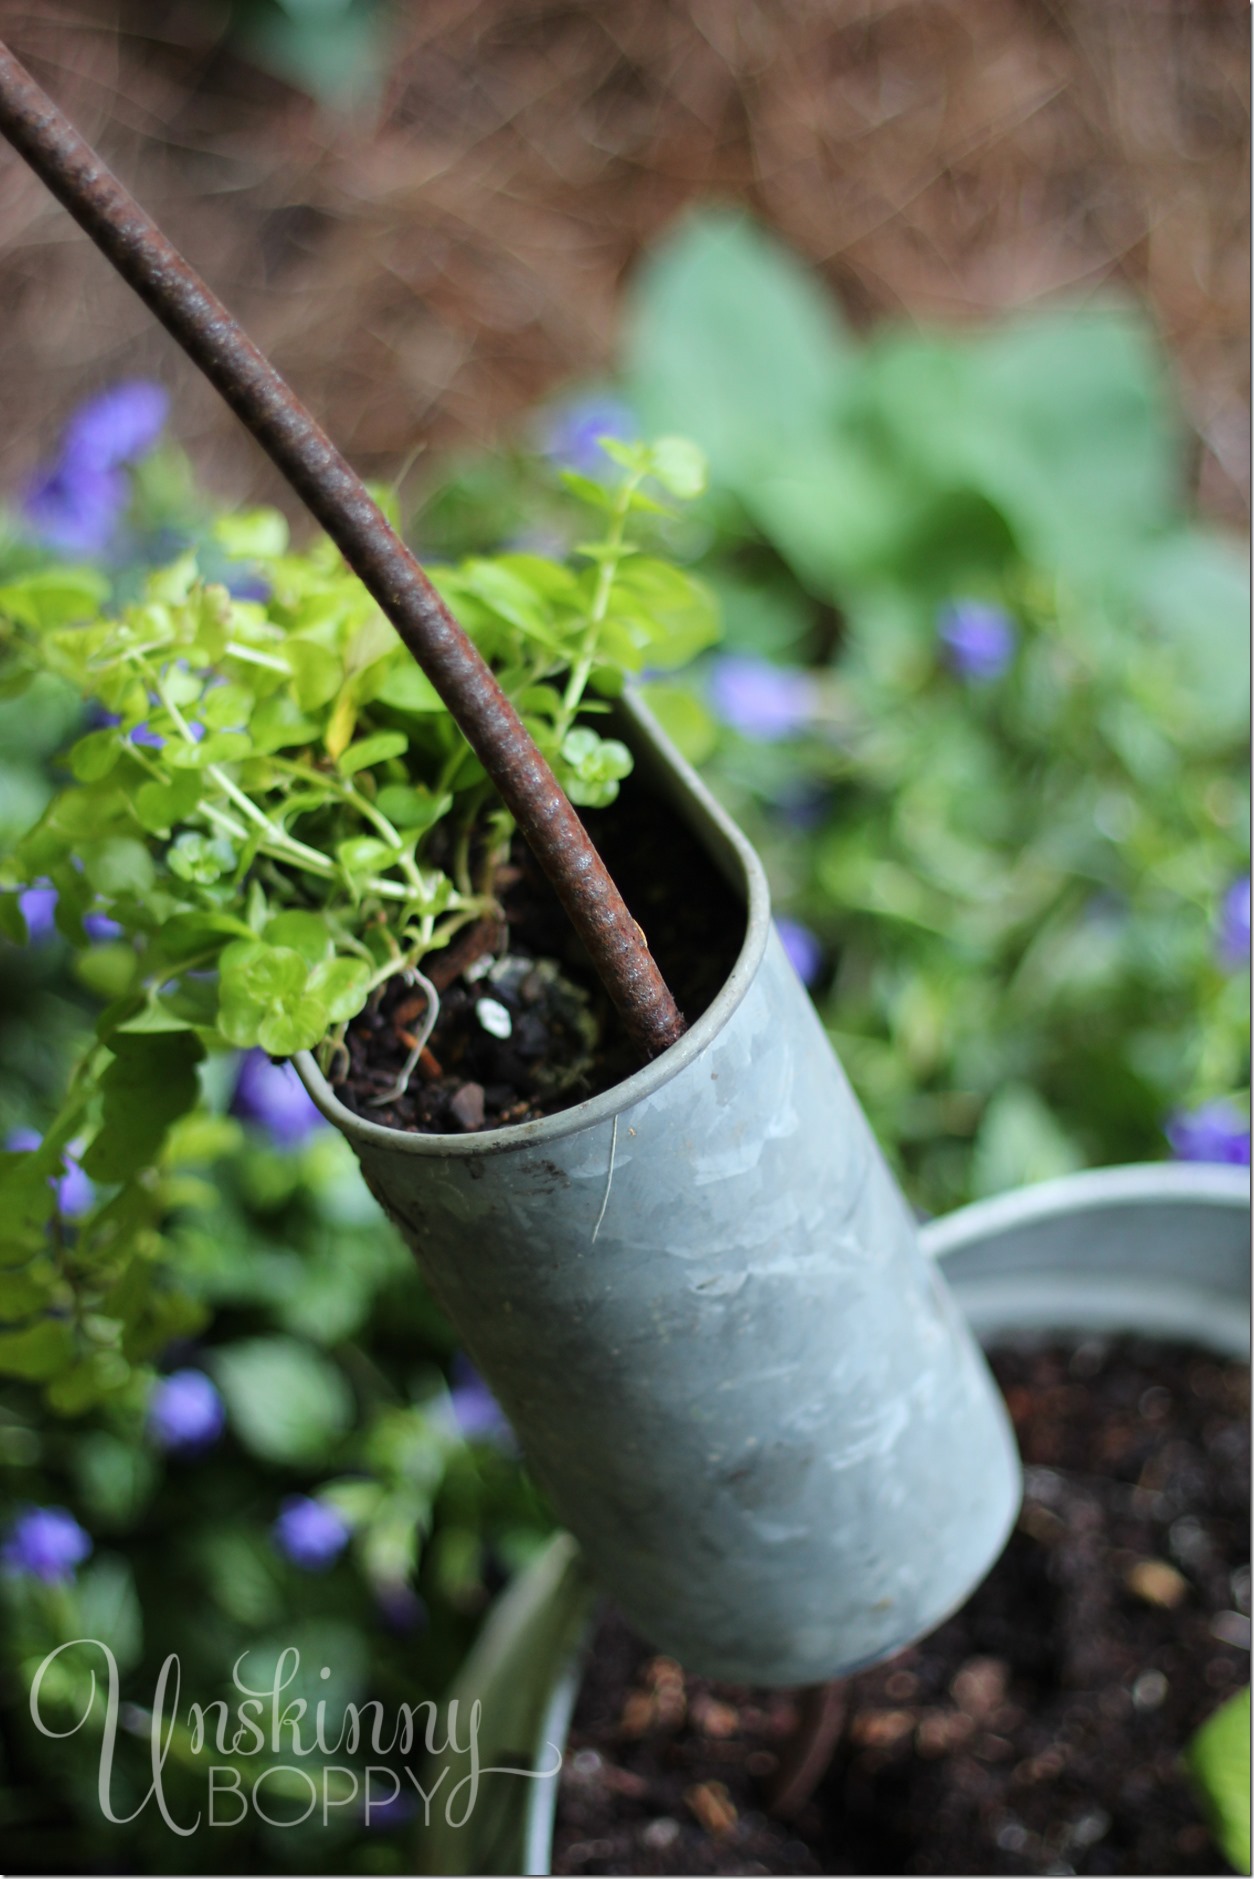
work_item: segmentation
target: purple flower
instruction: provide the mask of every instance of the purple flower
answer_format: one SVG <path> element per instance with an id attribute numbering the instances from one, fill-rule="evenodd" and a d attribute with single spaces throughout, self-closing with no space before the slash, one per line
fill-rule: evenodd
<path id="1" fill-rule="evenodd" d="M 450 1363 L 450 1406 L 452 1417 L 460 1433 L 469 1441 L 482 1441 L 505 1450 L 513 1450 L 516 1445 L 511 1425 L 485 1381 L 463 1353 L 457 1352 Z"/>
<path id="2" fill-rule="evenodd" d="M 34 535 L 46 545 L 70 556 L 100 556 L 110 548 L 127 504 L 130 490 L 123 469 L 149 452 L 157 440 L 168 411 L 168 395 L 156 384 L 136 380 L 116 386 L 83 403 L 67 423 L 57 460 L 35 475 L 24 496 L 23 513 Z"/>
<path id="3" fill-rule="evenodd" d="M 371 1799 L 368 1789 L 363 1805 L 363 1822 L 368 1831 L 394 1831 L 408 1824 L 414 1817 L 416 1810 L 415 1797 L 400 1790 L 399 1786 L 395 1793 L 381 1800 Z"/>
<path id="4" fill-rule="evenodd" d="M 66 1219 L 74 1219 L 90 1211 L 95 1199 L 95 1188 L 76 1160 L 67 1154 L 62 1159 L 63 1172 L 60 1178 L 50 1177 L 50 1184 L 54 1187 L 59 1212 Z M 17 1128 L 5 1138 L 5 1148 L 10 1152 L 33 1152 L 41 1146 L 43 1138 L 37 1131 L 29 1128 Z"/>
<path id="5" fill-rule="evenodd" d="M 800 922 L 781 916 L 776 918 L 774 923 L 785 952 L 803 984 L 811 987 L 818 978 L 823 962 L 823 948 L 817 936 Z"/>
<path id="6" fill-rule="evenodd" d="M 114 940 L 122 936 L 123 928 L 119 923 L 106 914 L 99 912 L 90 912 L 83 916 L 82 924 L 85 933 L 90 940 L 97 943 Z"/>
<path id="7" fill-rule="evenodd" d="M 1217 933 L 1217 947 L 1219 958 L 1225 966 L 1239 970 L 1248 963 L 1251 945 L 1251 880 L 1248 874 L 1231 883 L 1223 901 Z"/>
<path id="8" fill-rule="evenodd" d="M 635 437 L 637 428 L 630 410 L 619 400 L 605 396 L 590 396 L 570 401 L 549 412 L 545 420 L 542 443 L 543 453 L 559 468 L 570 469 L 585 475 L 595 475 L 605 468 L 607 460 L 598 442 L 603 436 L 625 441 Z"/>
<path id="9" fill-rule="evenodd" d="M 34 537 L 50 548 L 71 557 L 91 557 L 105 554 L 114 536 L 128 500 L 128 486 L 122 474 L 62 460 L 36 475 L 27 489 L 21 508 Z"/>
<path id="10" fill-rule="evenodd" d="M 301 1143 L 313 1132 L 327 1125 L 291 1065 L 275 1063 L 260 1049 L 254 1049 L 242 1055 L 230 1108 L 232 1114 L 265 1129 L 274 1143 L 282 1147 L 293 1147 Z"/>
<path id="11" fill-rule="evenodd" d="M 55 929 L 55 913 L 58 897 L 58 890 L 51 885 L 40 883 L 27 889 L 19 895 L 19 906 L 27 925 L 29 941 L 37 944 L 51 937 Z"/>
<path id="12" fill-rule="evenodd" d="M 155 749 L 164 749 L 167 740 L 164 735 L 153 730 L 146 721 L 135 726 L 129 733 L 129 741 L 136 746 Z M 193 721 L 186 725 L 193 742 L 200 743 L 206 734 L 204 724 Z"/>
<path id="13" fill-rule="evenodd" d="M 429 1624 L 429 1613 L 424 1599 L 405 1581 L 389 1581 L 375 1585 L 374 1594 L 379 1612 L 387 1627 L 398 1634 L 426 1631 Z"/>
<path id="14" fill-rule="evenodd" d="M 1190 1111 L 1177 1111 L 1167 1121 L 1165 1132 L 1175 1158 L 1182 1161 L 1249 1165 L 1251 1157 L 1251 1141 L 1249 1124 L 1234 1103 L 1217 1099 Z"/>
<path id="15" fill-rule="evenodd" d="M 711 698 L 715 712 L 725 724 L 747 736 L 766 742 L 781 740 L 803 729 L 812 714 L 814 703 L 814 684 L 811 676 L 798 668 L 780 666 L 753 656 L 729 654 L 715 660 L 711 674 Z"/>
<path id="16" fill-rule="evenodd" d="M 155 447 L 168 417 L 170 400 L 166 391 L 155 382 L 136 380 L 117 384 L 83 403 L 72 415 L 63 435 L 62 461 L 75 467 L 109 471 L 137 462 Z"/>
<path id="17" fill-rule="evenodd" d="M 95 1199 L 95 1190 L 92 1182 L 85 1174 L 77 1161 L 67 1155 L 63 1162 L 65 1173 L 56 1184 L 57 1202 L 61 1214 L 67 1219 L 79 1218 L 91 1210 Z"/>
<path id="18" fill-rule="evenodd" d="M 223 582 L 232 598 L 249 602 L 266 603 L 270 598 L 272 590 L 270 583 L 258 575 L 242 570 L 228 570 Z"/>
<path id="19" fill-rule="evenodd" d="M 131 743 L 141 748 L 163 749 L 167 741 L 165 736 L 153 730 L 146 720 L 134 726 L 127 735 Z M 122 722 L 120 715 L 94 705 L 90 714 L 91 729 L 115 728 Z M 206 736 L 204 724 L 193 721 L 187 725 L 193 741 L 198 743 Z M 155 693 L 149 693 L 153 706 L 160 702 Z"/>
<path id="20" fill-rule="evenodd" d="M 284 1498 L 272 1529 L 275 1544 L 292 1563 L 306 1571 L 323 1571 L 333 1564 L 349 1541 L 350 1528 L 335 1508 L 311 1497 L 297 1495 Z"/>
<path id="21" fill-rule="evenodd" d="M 210 1447 L 219 1439 L 225 1426 L 226 1412 L 220 1393 L 207 1374 L 192 1368 L 183 1368 L 158 1381 L 148 1407 L 148 1431 L 155 1444 L 166 1451 L 185 1454 L 195 1453 Z"/>
<path id="22" fill-rule="evenodd" d="M 76 1567 L 92 1552 L 93 1542 L 65 1507 L 31 1507 L 19 1515 L 0 1551 L 0 1561 L 9 1573 L 33 1577 L 48 1585 L 69 1583 L 74 1577 Z"/>
<path id="23" fill-rule="evenodd" d="M 991 682 L 1003 674 L 1013 659 L 1017 637 L 1015 624 L 1002 608 L 973 599 L 958 599 L 941 608 L 936 625 L 950 666 L 958 676 L 978 684 Z"/>
<path id="24" fill-rule="evenodd" d="M 23 891 L 19 896 L 19 905 L 27 925 L 28 943 L 39 944 L 51 938 L 55 932 L 55 911 L 58 900 L 58 890 L 49 884 L 39 883 Z M 103 912 L 95 911 L 83 915 L 82 925 L 88 939 L 99 942 L 119 938 L 123 931 L 119 923 Z"/>
<path id="25" fill-rule="evenodd" d="M 807 833 L 821 825 L 831 805 L 830 792 L 814 785 L 800 782 L 782 791 L 776 800 L 776 810 L 782 824 L 799 833 Z"/>

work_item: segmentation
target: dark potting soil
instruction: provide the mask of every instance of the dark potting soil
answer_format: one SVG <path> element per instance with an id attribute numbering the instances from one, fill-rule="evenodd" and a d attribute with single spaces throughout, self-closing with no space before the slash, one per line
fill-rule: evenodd
<path id="1" fill-rule="evenodd" d="M 793 1819 L 772 1818 L 769 1807 L 798 1717 L 798 1694 L 714 1685 L 653 1654 L 611 1613 L 594 1640 L 562 1774 L 553 1871 L 562 1874 L 1180 1874 L 1225 1872 L 1179 1760 L 1192 1731 L 1249 1677 L 1249 1370 L 1189 1350 L 1128 1341 L 1005 1351 L 992 1360 L 1017 1430 L 1028 1482 L 1021 1516 L 1004 1556 L 964 1609 L 923 1642 L 834 1689 L 844 1714 L 831 1765 Z"/>
<path id="2" fill-rule="evenodd" d="M 441 998 L 437 1024 L 401 1098 L 372 1102 L 394 1086 L 421 1033 L 427 1002 L 421 989 L 394 979 L 352 1024 L 346 1038 L 348 1066 L 340 1066 L 335 1093 L 355 1112 L 391 1128 L 440 1133 L 470 1132 L 527 1121 L 576 1104 L 618 1083 L 639 1067 L 639 1060 L 556 896 L 520 837 L 515 837 L 508 864 L 494 882 L 505 918 L 463 930 L 444 954 L 430 956 L 422 966 Z M 728 977 L 744 939 L 745 911 L 703 849 L 669 807 L 635 778 L 612 806 L 582 817 L 689 1024 L 708 1007 Z"/>

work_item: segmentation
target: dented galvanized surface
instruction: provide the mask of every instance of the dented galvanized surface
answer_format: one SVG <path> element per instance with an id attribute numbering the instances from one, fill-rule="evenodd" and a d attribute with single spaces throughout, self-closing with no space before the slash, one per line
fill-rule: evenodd
<path id="1" fill-rule="evenodd" d="M 676 759 L 687 816 L 740 872 L 748 919 L 744 951 L 723 993 L 673 1050 L 611 1092 L 541 1122 L 457 1140 L 392 1133 L 342 1110 L 307 1059 L 301 1070 L 316 1099 L 351 1139 L 371 1188 L 413 1246 L 426 1279 L 510 1416 L 532 1471 L 606 1587 L 648 1639 L 707 1675 L 785 1685 L 824 1680 L 904 1646 L 962 1601 L 997 1556 L 1019 1505 L 1019 1468 L 1008 1423 L 979 1352 L 931 1262 L 809 1001 L 770 925 L 766 889 L 757 858 Z"/>

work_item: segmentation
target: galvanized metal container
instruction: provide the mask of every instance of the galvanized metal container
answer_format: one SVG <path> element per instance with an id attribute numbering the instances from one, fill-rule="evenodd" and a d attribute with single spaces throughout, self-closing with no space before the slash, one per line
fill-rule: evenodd
<path id="1" fill-rule="evenodd" d="M 921 1254 L 913 1221 L 771 923 L 767 887 L 758 857 L 638 706 L 623 722 L 641 769 L 668 798 L 735 889 L 746 913 L 744 944 L 727 984 L 678 1045 L 609 1092 L 545 1120 L 460 1138 L 394 1132 L 362 1119 L 341 1106 L 308 1056 L 297 1063 L 311 1096 L 351 1142 L 372 1190 L 413 1247 L 425 1278 L 511 1419 L 531 1469 L 601 1581 L 644 1635 L 698 1672 L 784 1686 L 826 1680 L 900 1649 L 962 1602 L 998 1555 L 1019 1504 L 1020 1468 L 1004 1410 L 978 1349 L 933 1264 Z"/>
<path id="2" fill-rule="evenodd" d="M 1225 1357 L 1248 1360 L 1250 1345 L 1249 1188 L 1247 1171 L 1230 1167 L 1155 1164 L 1085 1172 L 976 1203 L 922 1229 L 924 1252 L 940 1261 L 959 1307 L 985 1345 L 1061 1336 L 1141 1335 L 1191 1343 Z M 436 1806 L 417 1843 L 418 1871 L 433 1874 L 549 1873 L 560 1764 L 595 1616 L 595 1590 L 569 1534 L 558 1534 L 538 1560 L 503 1593 L 450 1692 L 464 1714 L 475 1700 L 481 1709 L 480 1762 L 531 1769 L 531 1779 L 485 1779 L 476 1807 L 465 1815 Z M 467 1775 L 467 1757 L 446 1754 L 422 1772 L 428 1792 L 443 1773 L 442 1794 Z"/>

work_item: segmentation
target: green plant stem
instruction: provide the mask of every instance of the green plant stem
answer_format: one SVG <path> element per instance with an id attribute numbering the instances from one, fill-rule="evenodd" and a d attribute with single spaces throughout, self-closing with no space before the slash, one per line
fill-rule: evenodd
<path id="1" fill-rule="evenodd" d="M 366 798 L 345 780 L 286 759 L 271 757 L 271 762 L 279 769 L 325 790 L 350 806 L 380 834 L 397 852 L 397 865 L 415 889 L 423 893 L 424 884 L 414 856 L 407 851 L 402 837 L 391 822 Z"/>
<path id="2" fill-rule="evenodd" d="M 286 860 L 323 879 L 342 879 L 342 870 L 327 857 L 292 836 L 268 816 L 217 764 L 206 764 L 203 771 L 263 836 L 262 849 L 274 859 Z M 409 887 L 377 877 L 369 877 L 361 883 L 364 890 L 395 901 L 409 902 L 425 892 L 425 883 L 412 858 L 399 851 L 396 859 L 409 879 Z M 131 649 L 127 656 L 136 659 L 183 741 L 193 748 L 198 743 L 177 705 L 173 701 L 159 673 Z M 369 817 L 375 813 L 365 799 L 342 782 L 310 771 L 304 772 L 321 787 L 329 787 Z M 238 840 L 247 840 L 246 832 L 217 812 L 220 825 Z M 390 845 L 402 846 L 398 832 L 380 815 L 376 826 L 381 823 Z M 214 805 L 202 804 L 202 812 L 213 817 Z"/>
<path id="3" fill-rule="evenodd" d="M 558 729 L 559 746 L 571 727 L 595 662 L 601 629 L 604 624 L 616 574 L 623 557 L 626 524 L 633 496 L 643 478 L 638 472 L 626 478 L 617 494 L 605 546 L 610 552 L 601 559 L 587 626 L 563 696 L 562 714 Z"/>

